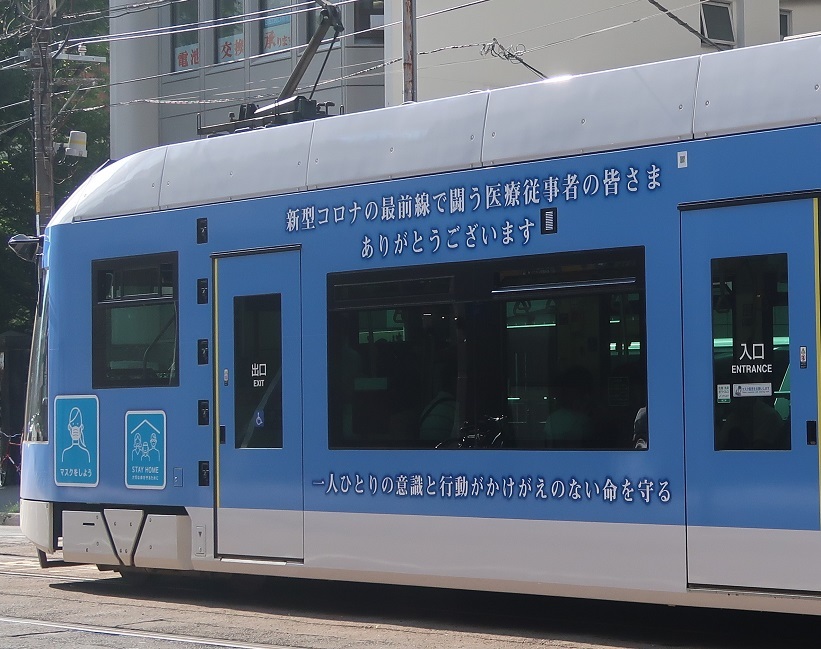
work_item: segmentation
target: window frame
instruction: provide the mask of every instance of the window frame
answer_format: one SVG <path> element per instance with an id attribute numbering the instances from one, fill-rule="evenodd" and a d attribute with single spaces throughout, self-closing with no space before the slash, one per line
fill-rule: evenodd
<path id="1" fill-rule="evenodd" d="M 793 11 L 789 9 L 785 9 L 781 8 L 779 11 L 779 22 L 780 40 L 784 40 L 794 34 L 793 29 Z"/>
<path id="2" fill-rule="evenodd" d="M 92 339 L 91 350 L 92 384 L 93 389 L 150 387 L 177 387 L 179 383 L 179 309 L 178 252 L 169 252 L 94 260 L 91 261 L 92 307 L 91 321 Z M 174 313 L 173 331 L 174 341 L 173 373 L 167 378 L 151 380 L 124 377 L 120 379 L 111 377 L 108 373 L 107 364 L 110 352 L 112 326 L 108 317 L 116 310 L 146 306 L 162 306 L 173 305 Z M 171 265 L 170 295 L 163 295 L 161 281 L 158 294 L 139 294 L 102 298 L 100 279 L 103 273 L 119 273 L 150 268 L 156 268 L 160 276 L 164 265 Z M 147 351 L 154 344 L 156 340 L 148 345 Z M 168 330 L 166 325 L 159 335 Z"/>
<path id="3" fill-rule="evenodd" d="M 373 16 L 382 16 L 382 25 L 384 28 L 384 2 L 381 0 L 356 0 L 353 7 L 354 17 L 354 43 L 358 45 L 384 45 L 384 30 L 373 26 Z M 374 11 L 374 5 L 378 2 L 382 7 L 381 12 Z M 361 24 L 367 20 L 367 25 Z"/>
<path id="4" fill-rule="evenodd" d="M 738 43 L 738 39 L 735 21 L 734 10 L 734 3 L 730 1 L 726 2 L 718 0 L 712 0 L 700 3 L 700 33 L 706 38 L 716 44 L 734 48 Z M 709 7 L 726 10 L 732 36 L 731 40 L 724 39 L 711 36 L 707 18 L 705 14 L 705 7 Z"/>

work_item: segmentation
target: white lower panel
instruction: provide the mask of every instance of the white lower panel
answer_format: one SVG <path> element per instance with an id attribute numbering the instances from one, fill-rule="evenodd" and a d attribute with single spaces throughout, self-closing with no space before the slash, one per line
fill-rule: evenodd
<path id="1" fill-rule="evenodd" d="M 135 545 L 142 521 L 143 515 L 143 510 L 107 509 L 103 513 L 117 554 L 124 565 L 132 565 Z"/>
<path id="2" fill-rule="evenodd" d="M 697 527 L 689 527 L 688 532 L 688 579 L 691 584 L 767 589 L 821 592 L 821 531 L 809 531 Z"/>
<path id="3" fill-rule="evenodd" d="M 302 511 L 275 510 L 239 509 L 219 508 L 217 512 L 217 554 L 250 557 L 301 559 L 303 555 L 303 515 Z"/>
<path id="4" fill-rule="evenodd" d="M 452 519 L 437 517 L 307 512 L 305 516 L 305 563 L 215 558 L 208 544 L 192 557 L 192 569 L 202 571 L 370 582 L 616 600 L 683 606 L 694 606 L 821 615 L 821 597 L 736 589 L 708 588 L 688 589 L 687 579 L 685 527 L 674 526 L 480 519 Z M 210 508 L 188 508 L 193 529 L 207 529 L 214 513 Z M 732 530 L 743 538 L 750 530 Z"/>
<path id="5" fill-rule="evenodd" d="M 305 512 L 305 563 L 306 567 L 454 578 L 465 578 L 526 585 L 537 583 L 661 591 L 683 591 L 686 585 L 685 530 L 679 526 L 436 517 L 422 516 Z"/>
<path id="6" fill-rule="evenodd" d="M 112 547 L 110 537 L 101 513 L 80 511 L 63 511 L 62 516 L 63 544 L 63 557 L 66 562 L 89 563 L 95 563 L 99 565 L 117 566 L 121 563 Z"/>
<path id="7" fill-rule="evenodd" d="M 49 502 L 36 501 L 20 499 L 20 523 L 22 533 L 39 549 L 48 553 L 55 552 L 53 536 L 53 505 Z"/>
<path id="8" fill-rule="evenodd" d="M 134 558 L 134 566 L 141 567 L 179 569 L 188 570 L 192 569 L 192 538 L 196 543 L 197 535 L 196 531 L 192 534 L 191 519 L 187 516 L 148 514 L 146 519 Z M 200 549 L 198 545 L 195 552 Z"/>

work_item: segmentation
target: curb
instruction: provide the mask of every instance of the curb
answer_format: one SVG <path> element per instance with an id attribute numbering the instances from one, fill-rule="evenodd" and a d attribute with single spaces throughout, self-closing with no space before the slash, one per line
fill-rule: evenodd
<path id="1" fill-rule="evenodd" d="M 9 526 L 20 526 L 20 513 L 14 513 L 12 514 L 0 514 L 0 525 Z"/>

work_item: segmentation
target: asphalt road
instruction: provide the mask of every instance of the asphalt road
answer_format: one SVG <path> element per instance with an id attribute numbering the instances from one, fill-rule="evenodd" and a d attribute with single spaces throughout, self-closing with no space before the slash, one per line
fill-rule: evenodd
<path id="1" fill-rule="evenodd" d="M 818 647 L 821 643 L 821 619 L 794 616 L 691 609 L 402 587 L 347 584 L 280 579 L 226 581 L 176 575 L 139 585 L 89 566 L 65 566 L 40 570 L 33 550 L 15 527 L 0 527 L 0 646 L 17 649 L 41 647 L 165 649 L 169 647 L 231 647 L 237 649 L 346 649 L 387 648 L 526 649 L 530 647 L 572 649 L 643 649 L 647 648 L 710 649 L 774 647 Z"/>

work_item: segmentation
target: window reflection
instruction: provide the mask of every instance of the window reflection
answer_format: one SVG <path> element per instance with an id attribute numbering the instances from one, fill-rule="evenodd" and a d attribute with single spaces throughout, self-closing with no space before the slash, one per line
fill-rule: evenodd
<path id="1" fill-rule="evenodd" d="M 200 66 L 199 31 L 195 28 L 187 31 L 175 31 L 172 36 L 173 70 L 178 71 Z M 172 25 L 176 27 L 196 26 L 198 19 L 198 0 L 182 0 L 172 4 Z"/>
<path id="2" fill-rule="evenodd" d="M 243 0 L 215 0 L 215 16 L 218 26 L 216 30 L 216 45 L 215 62 L 218 63 L 245 58 L 245 43 L 243 21 L 241 17 L 243 13 Z"/>
<path id="3" fill-rule="evenodd" d="M 92 383 L 94 388 L 152 386 L 174 386 L 180 384 L 177 369 L 178 345 L 177 259 L 176 252 L 96 261 L 91 264 L 96 288 L 95 299 L 92 315 L 93 338 L 92 351 Z"/>
<path id="4" fill-rule="evenodd" d="M 502 262 L 453 264 L 393 271 L 337 274 L 329 276 L 329 446 L 359 448 L 528 448 L 581 449 L 644 448 L 648 447 L 644 306 L 643 249 L 602 253 L 580 253 Z"/>
<path id="5" fill-rule="evenodd" d="M 260 9 L 267 12 L 262 22 L 261 37 L 261 52 L 266 53 L 290 48 L 292 44 L 291 37 L 291 0 L 261 0 Z"/>
<path id="6" fill-rule="evenodd" d="M 282 404 L 282 343 L 281 320 L 281 294 L 267 294 L 266 295 L 240 296 L 234 298 L 234 344 L 235 448 L 281 448 L 283 443 Z"/>
<path id="7" fill-rule="evenodd" d="M 787 254 L 756 256 L 712 260 L 712 304 L 715 440 L 715 450 L 790 449 L 789 336 Z"/>

